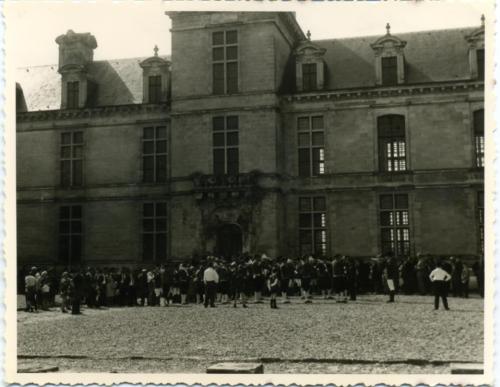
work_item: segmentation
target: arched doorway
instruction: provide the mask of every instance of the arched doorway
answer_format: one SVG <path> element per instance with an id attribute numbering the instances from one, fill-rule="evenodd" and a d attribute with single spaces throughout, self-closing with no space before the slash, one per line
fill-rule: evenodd
<path id="1" fill-rule="evenodd" d="M 236 255 L 240 255 L 242 251 L 242 233 L 241 229 L 237 224 L 227 223 L 222 225 L 218 228 L 217 235 L 217 244 L 216 249 L 217 254 L 222 255 L 228 257 Z"/>

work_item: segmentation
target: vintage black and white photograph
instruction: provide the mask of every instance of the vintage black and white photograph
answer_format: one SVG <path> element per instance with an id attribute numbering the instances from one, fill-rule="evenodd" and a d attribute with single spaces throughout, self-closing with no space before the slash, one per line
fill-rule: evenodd
<path id="1" fill-rule="evenodd" d="M 279 8 L 242 9 L 219 6 L 180 9 L 169 2 L 144 2 L 140 4 L 60 4 L 10 3 L 7 13 L 15 48 L 7 54 L 14 63 L 15 99 L 15 255 L 10 286 L 15 287 L 16 374 L 85 374 L 133 374 L 381 374 L 486 375 L 492 371 L 486 368 L 485 315 L 492 306 L 492 285 L 484 267 L 493 267 L 493 248 L 488 246 L 488 184 L 491 110 L 484 100 L 493 85 L 490 45 L 493 1 L 463 2 L 405 2 L 401 4 L 284 4 Z"/>

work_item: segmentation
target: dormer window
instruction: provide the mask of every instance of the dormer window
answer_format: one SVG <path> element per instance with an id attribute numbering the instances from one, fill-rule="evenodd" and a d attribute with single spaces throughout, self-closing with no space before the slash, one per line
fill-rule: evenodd
<path id="1" fill-rule="evenodd" d="M 393 85 L 397 85 L 398 81 L 398 75 L 397 56 L 391 56 L 389 57 L 385 57 L 381 58 L 382 64 L 381 62 L 382 72 L 382 85 L 392 86 Z"/>
<path id="2" fill-rule="evenodd" d="M 388 23 L 385 30 L 387 30 L 386 35 L 380 38 L 374 43 L 370 45 L 374 51 L 375 57 L 375 65 L 376 85 L 388 86 L 392 86 L 404 83 L 405 82 L 404 47 L 406 46 L 406 42 L 390 34 L 390 26 Z"/>
<path id="3" fill-rule="evenodd" d="M 302 73 L 303 87 L 303 91 L 309 91 L 316 90 L 318 85 L 317 84 L 317 63 L 305 63 L 307 64 L 302 64 Z"/>
<path id="4" fill-rule="evenodd" d="M 156 104 L 167 102 L 168 96 L 169 79 L 170 74 L 169 70 L 170 62 L 158 56 L 158 47 L 155 46 L 154 51 L 154 55 L 140 63 L 140 65 L 143 70 L 143 103 Z"/>
<path id="5" fill-rule="evenodd" d="M 485 22 L 484 14 L 481 18 L 481 26 L 470 34 L 465 37 L 469 45 L 469 56 L 470 78 L 474 80 L 484 81 L 485 73 L 485 60 L 484 62 L 485 54 L 484 50 L 485 46 L 484 42 Z"/>
<path id="6" fill-rule="evenodd" d="M 79 82 L 77 81 L 69 81 L 71 82 L 67 82 L 67 103 L 66 105 L 68 109 L 75 109 L 79 107 Z"/>
<path id="7" fill-rule="evenodd" d="M 296 72 L 296 90 L 305 92 L 319 90 L 323 90 L 325 81 L 324 78 L 325 67 L 324 60 L 324 56 L 326 49 L 320 47 L 310 41 L 310 33 L 308 33 L 307 39 L 304 39 L 295 50 Z"/>
<path id="8" fill-rule="evenodd" d="M 155 75 L 153 76 L 149 76 L 148 79 L 149 98 L 148 101 L 150 103 L 157 103 L 161 102 L 161 90 L 162 82 L 161 75 Z"/>

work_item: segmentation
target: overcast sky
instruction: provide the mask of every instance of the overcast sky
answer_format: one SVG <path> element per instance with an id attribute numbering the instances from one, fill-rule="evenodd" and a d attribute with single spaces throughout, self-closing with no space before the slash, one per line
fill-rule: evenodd
<path id="1" fill-rule="evenodd" d="M 492 0 L 458 1 L 449 1 L 361 2 L 357 1 L 307 2 L 243 2 L 239 1 L 231 2 L 183 2 L 145 0 L 133 2 L 122 1 L 118 2 L 102 1 L 90 3 L 49 2 L 8 2 L 4 5 L 6 9 L 8 37 L 16 42 L 12 54 L 18 67 L 58 63 L 58 48 L 54 38 L 70 29 L 79 32 L 91 32 L 96 38 L 99 47 L 95 50 L 95 60 L 147 56 L 152 55 L 154 44 L 158 45 L 161 54 L 170 54 L 170 18 L 163 13 L 167 10 L 180 9 L 198 10 L 202 8 L 215 10 L 271 10 L 294 11 L 303 30 L 311 30 L 312 40 L 369 35 L 383 35 L 387 21 L 391 24 L 391 32 L 396 35 L 401 32 L 476 26 L 480 26 L 480 17 L 483 13 L 492 19 L 491 8 Z"/>

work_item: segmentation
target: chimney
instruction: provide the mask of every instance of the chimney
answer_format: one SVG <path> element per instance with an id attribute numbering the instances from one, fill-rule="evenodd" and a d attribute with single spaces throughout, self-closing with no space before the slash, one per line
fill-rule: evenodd
<path id="1" fill-rule="evenodd" d="M 70 30 L 65 34 L 61 35 L 56 38 L 56 42 L 59 46 L 59 59 L 58 70 L 62 77 L 61 109 L 70 109 L 83 108 L 90 105 L 92 101 L 90 101 L 88 97 L 95 94 L 96 90 L 96 85 L 89 79 L 88 72 L 89 66 L 93 61 L 93 50 L 98 46 L 95 37 L 89 33 L 76 33 Z"/>

